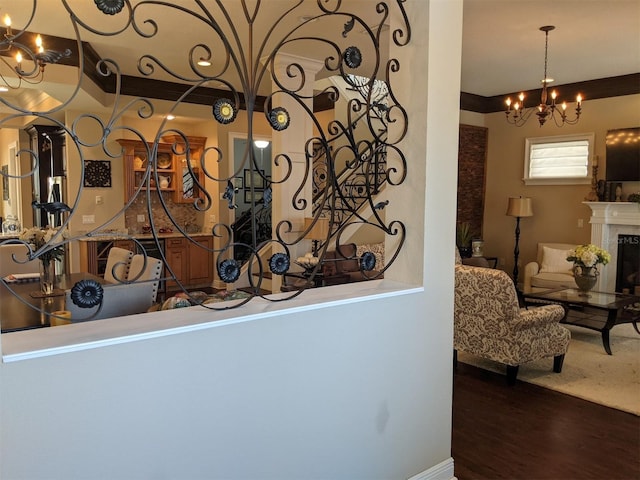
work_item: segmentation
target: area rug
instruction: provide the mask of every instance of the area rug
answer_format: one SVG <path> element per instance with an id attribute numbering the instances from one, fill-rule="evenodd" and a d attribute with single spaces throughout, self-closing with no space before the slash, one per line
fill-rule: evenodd
<path id="1" fill-rule="evenodd" d="M 562 372 L 558 374 L 552 372 L 553 359 L 549 358 L 521 365 L 518 374 L 518 380 L 527 382 L 640 416 L 640 337 L 631 324 L 617 325 L 610 331 L 610 343 L 613 355 L 607 355 L 603 347 L 600 333 L 580 327 L 565 325 L 571 332 L 572 338 L 566 355 Z M 458 361 L 492 371 L 505 374 L 505 365 L 462 352 L 458 352 Z"/>

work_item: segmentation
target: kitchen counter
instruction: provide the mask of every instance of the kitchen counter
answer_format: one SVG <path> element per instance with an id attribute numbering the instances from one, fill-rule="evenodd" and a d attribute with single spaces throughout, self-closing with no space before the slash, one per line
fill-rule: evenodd
<path id="1" fill-rule="evenodd" d="M 154 234 L 133 233 L 129 234 L 125 233 L 108 232 L 103 234 L 99 233 L 92 234 L 91 237 L 78 238 L 79 241 L 88 242 L 131 239 L 130 238 L 138 240 L 149 240 L 154 238 Z M 157 233 L 156 237 L 161 239 L 178 238 L 182 238 L 186 236 L 179 232 L 174 232 L 170 233 Z M 211 232 L 196 232 L 186 234 L 187 236 L 192 237 L 213 236 Z"/>
<path id="2" fill-rule="evenodd" d="M 78 241 L 89 242 L 101 241 L 122 240 L 126 239 L 147 240 L 155 238 L 153 234 L 117 232 L 107 232 L 103 233 L 93 233 L 91 237 L 84 237 L 78 238 Z M 158 233 L 157 237 L 161 239 L 178 238 L 185 237 L 181 232 L 172 232 L 170 233 Z M 213 236 L 211 232 L 204 232 L 191 232 L 186 235 L 190 237 Z M 5 234 L 0 234 L 0 242 L 7 240 L 19 238 L 19 235 Z M 87 232 L 77 232 L 76 235 L 86 235 Z"/>
<path id="3" fill-rule="evenodd" d="M 113 246 L 140 253 L 144 252 L 149 256 L 163 260 L 170 269 L 169 274 L 173 277 L 161 282 L 161 292 L 166 287 L 211 285 L 214 274 L 214 238 L 212 233 L 195 232 L 186 236 L 179 232 L 163 233 L 156 236 L 149 234 L 131 234 L 119 233 L 114 231 L 88 237 L 79 238 L 79 269 L 99 276 L 103 275 L 107 266 L 109 252 Z"/>

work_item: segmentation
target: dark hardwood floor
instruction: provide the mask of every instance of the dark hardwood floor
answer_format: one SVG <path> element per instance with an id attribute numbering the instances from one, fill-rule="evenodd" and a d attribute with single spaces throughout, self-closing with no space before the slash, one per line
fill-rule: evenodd
<path id="1" fill-rule="evenodd" d="M 517 480 L 551 479 L 558 480 L 613 479 L 624 480 L 640 479 L 640 417 L 520 381 L 514 387 L 508 387 L 504 376 L 458 362 L 454 378 L 452 454 L 455 464 L 455 475 L 460 480 L 506 479 Z"/>

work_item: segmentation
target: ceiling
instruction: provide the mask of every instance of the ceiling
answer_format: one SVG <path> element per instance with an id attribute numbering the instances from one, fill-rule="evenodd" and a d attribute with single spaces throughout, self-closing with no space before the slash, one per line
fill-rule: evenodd
<path id="1" fill-rule="evenodd" d="M 463 0 L 464 16 L 461 91 L 486 97 L 539 88 L 544 66 L 544 35 L 538 28 L 543 25 L 556 25 L 549 37 L 549 73 L 558 85 L 640 72 L 640 0 Z M 186 52 L 195 42 L 207 42 L 215 53 L 222 50 L 208 27 L 178 9 L 167 15 L 155 14 L 151 17 L 158 21 L 159 38 L 143 39 L 130 28 L 124 35 L 100 36 L 83 30 L 82 39 L 90 43 L 100 57 L 117 59 L 124 74 L 140 76 L 136 60 L 140 52 L 152 53 L 181 74 L 190 75 Z M 68 14 L 58 1 L 38 2 L 38 12 L 28 29 L 66 38 L 74 37 Z M 123 15 L 107 16 L 97 11 L 95 3 L 87 0 L 66 0 L 82 20 L 106 30 L 116 31 L 123 26 Z M 292 4 L 291 0 L 263 0 L 255 26 L 258 34 L 273 26 Z M 339 39 L 341 50 L 353 44 L 361 48 L 366 68 L 372 68 L 373 52 L 367 49 L 367 36 L 364 28 L 356 26 L 346 40 Z M 380 24 L 381 15 L 376 12 L 374 0 L 343 0 L 343 5 L 351 7 L 372 26 Z M 305 0 L 286 16 L 288 29 L 301 25 L 306 15 L 318 12 L 318 0 Z M 27 8 L 23 11 L 17 11 L 15 0 L 0 0 L 0 16 L 10 12 L 16 26 L 27 21 L 31 2 L 20 2 Z M 323 37 L 330 28 L 341 31 L 344 17 L 334 27 L 322 19 L 306 25 L 308 34 Z M 310 49 L 308 43 L 300 42 L 292 47 L 292 53 L 303 56 L 316 55 L 323 59 L 331 49 Z M 238 8 L 230 10 L 231 25 L 245 24 L 240 0 L 233 0 L 228 4 Z M 195 0 L 172 0 L 174 6 L 195 8 Z M 156 63 L 156 78 L 171 80 Z M 137 28 L 148 33 L 152 29 L 148 23 L 140 22 Z M 214 56 L 214 69 L 220 64 L 225 58 L 218 54 Z M 261 85 L 261 94 L 269 90 L 269 83 L 266 78 Z M 214 17 L 224 25 L 222 13 L 218 9 Z M 251 11 L 257 0 L 246 0 Z M 216 1 L 204 2 L 214 10 Z M 393 10 L 396 1 L 387 0 Z M 219 89 L 220 83 L 207 85 Z M 230 36 L 231 31 L 227 26 L 224 31 Z"/>
<path id="2" fill-rule="evenodd" d="M 463 41 L 461 91 L 484 96 L 493 96 L 540 88 L 544 70 L 544 33 L 538 29 L 545 25 L 553 25 L 557 28 L 549 33 L 548 75 L 555 79 L 554 85 L 559 85 L 640 72 L 640 0 L 464 0 Z"/>

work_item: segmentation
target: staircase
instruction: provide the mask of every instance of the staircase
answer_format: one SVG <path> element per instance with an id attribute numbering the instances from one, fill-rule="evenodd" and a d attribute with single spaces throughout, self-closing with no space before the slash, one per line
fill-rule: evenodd
<path id="1" fill-rule="evenodd" d="M 387 137 L 386 98 L 388 94 L 385 83 L 378 81 L 372 83 L 361 77 L 349 76 L 347 82 L 338 77 L 332 79 L 346 103 L 369 104 L 370 108 L 355 109 L 358 115 L 350 119 L 351 125 L 314 150 L 312 162 L 312 211 L 314 216 L 324 216 L 331 219 L 331 234 L 328 240 L 319 244 L 320 249 L 328 242 L 334 242 L 348 224 L 372 222 L 377 225 L 381 223 L 378 214 L 388 203 L 383 194 L 385 186 L 388 182 L 386 141 Z M 271 205 L 267 204 L 256 210 L 253 218 L 249 209 L 232 226 L 235 244 L 234 257 L 242 263 L 241 278 L 247 278 L 246 272 L 251 268 L 256 283 L 262 278 L 260 289 L 269 291 L 273 287 L 270 271 L 259 272 L 257 260 L 249 264 L 255 244 L 260 259 L 267 260 L 271 255 L 271 220 Z M 336 167 L 336 160 L 341 160 L 342 167 Z M 343 242 L 348 239 L 341 236 L 339 241 Z M 361 138 L 356 138 L 356 134 L 361 134 Z M 264 266 L 269 262 L 263 261 Z"/>

